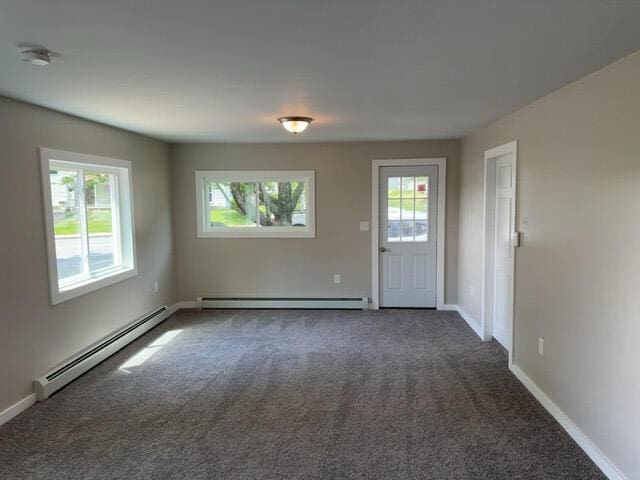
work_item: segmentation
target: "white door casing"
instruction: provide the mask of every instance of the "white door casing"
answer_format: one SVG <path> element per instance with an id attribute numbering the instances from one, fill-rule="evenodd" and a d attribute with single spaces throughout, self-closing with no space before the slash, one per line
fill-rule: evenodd
<path id="1" fill-rule="evenodd" d="M 379 209 L 380 291 L 380 307 L 412 307 L 421 308 L 436 307 L 437 300 L 436 295 L 437 238 L 438 166 L 387 166 L 380 169 Z"/>
<path id="2" fill-rule="evenodd" d="M 482 337 L 486 342 L 494 338 L 508 350 L 510 366 L 513 358 L 513 342 L 515 326 L 514 316 L 515 272 L 515 239 L 520 239 L 516 232 L 517 140 L 486 151 L 484 157 L 485 162 L 484 183 L 483 273 L 482 280 Z"/>

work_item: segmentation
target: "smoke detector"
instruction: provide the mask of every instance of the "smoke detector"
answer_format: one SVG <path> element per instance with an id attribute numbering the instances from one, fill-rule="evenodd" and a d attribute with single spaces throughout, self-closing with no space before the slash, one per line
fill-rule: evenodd
<path id="1" fill-rule="evenodd" d="M 51 64 L 51 56 L 49 51 L 45 49 L 28 49 L 22 51 L 22 60 L 33 65 L 41 66 L 45 66 Z"/>

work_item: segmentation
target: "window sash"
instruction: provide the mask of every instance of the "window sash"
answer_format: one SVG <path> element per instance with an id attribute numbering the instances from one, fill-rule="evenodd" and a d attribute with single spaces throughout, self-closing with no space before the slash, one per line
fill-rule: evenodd
<path id="1" fill-rule="evenodd" d="M 199 238 L 206 238 L 227 237 L 232 238 L 255 237 L 273 237 L 278 238 L 297 237 L 315 238 L 315 171 L 260 171 L 256 172 L 204 171 L 196 171 L 197 215 L 197 234 Z M 305 186 L 303 195 L 306 208 L 306 226 L 284 226 L 262 225 L 260 221 L 259 207 L 260 207 L 259 192 L 260 184 L 266 182 L 287 182 L 290 181 L 303 182 Z M 255 226 L 248 227 L 210 226 L 212 208 L 209 201 L 209 187 L 212 182 L 221 183 L 241 182 L 253 184 L 256 192 L 255 199 L 256 203 L 254 217 Z"/>
<path id="2" fill-rule="evenodd" d="M 58 278 L 58 286 L 60 290 L 72 289 L 75 285 L 84 283 L 88 280 L 101 277 L 110 272 L 115 272 L 122 269 L 120 211 L 118 184 L 121 170 L 113 168 L 53 160 L 49 160 L 49 170 L 62 170 L 77 173 L 77 182 L 80 219 L 80 239 L 81 249 L 82 271 L 75 275 L 63 278 Z M 102 268 L 92 268 L 89 260 L 91 252 L 89 226 L 89 206 L 87 202 L 85 184 L 85 173 L 95 173 L 108 175 L 110 188 L 110 198 L 111 220 L 113 243 L 113 264 Z"/>

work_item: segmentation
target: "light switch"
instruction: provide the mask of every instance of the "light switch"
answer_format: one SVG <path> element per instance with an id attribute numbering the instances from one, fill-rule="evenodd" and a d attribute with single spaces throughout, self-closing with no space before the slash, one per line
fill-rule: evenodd
<path id="1" fill-rule="evenodd" d="M 369 222 L 360 222 L 360 231 L 369 231 Z"/>

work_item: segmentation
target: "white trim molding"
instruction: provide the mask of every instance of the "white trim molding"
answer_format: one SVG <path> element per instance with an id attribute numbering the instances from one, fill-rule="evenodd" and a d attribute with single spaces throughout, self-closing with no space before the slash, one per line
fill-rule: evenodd
<path id="1" fill-rule="evenodd" d="M 194 301 L 182 301 L 178 302 L 168 307 L 168 311 L 169 315 L 170 315 L 182 309 L 201 309 L 201 302 L 198 300 Z"/>
<path id="2" fill-rule="evenodd" d="M 447 165 L 446 158 L 412 158 L 410 159 L 381 159 L 372 161 L 371 227 L 371 260 L 372 266 L 371 309 L 378 309 L 380 293 L 379 286 L 379 200 L 379 186 L 380 168 L 388 166 L 438 166 L 438 208 L 436 254 L 436 307 L 439 311 L 444 309 L 445 287 L 446 223 L 446 169 Z"/>
<path id="3" fill-rule="evenodd" d="M 509 367 L 511 371 L 527 389 L 538 401 L 554 418 L 582 449 L 610 480 L 627 480 L 627 478 L 614 464 L 595 444 L 545 393 L 540 387 L 535 384 L 516 364 L 511 364 Z"/>
<path id="4" fill-rule="evenodd" d="M 485 151 L 484 156 L 483 199 L 482 275 L 481 294 L 481 306 L 480 331 L 479 335 L 486 341 L 490 341 L 493 337 L 493 286 L 494 266 L 493 259 L 495 203 L 495 160 L 499 157 L 508 154 L 512 155 L 515 174 L 514 197 L 515 204 L 512 210 L 512 225 L 516 231 L 517 190 L 517 140 L 513 141 Z M 512 275 L 513 289 L 510 344 L 508 348 L 510 366 L 514 358 L 515 318 L 515 249 Z"/>
<path id="5" fill-rule="evenodd" d="M 480 323 L 469 314 L 465 309 L 458 305 L 456 305 L 456 310 L 469 326 L 480 338 L 480 339 L 484 340 Z"/>
<path id="6" fill-rule="evenodd" d="M 315 171 L 311 170 L 289 171 L 208 171 L 196 170 L 195 175 L 195 188 L 196 198 L 197 238 L 315 238 Z M 305 183 L 303 197 L 306 207 L 306 224 L 298 226 L 262 226 L 259 218 L 260 202 L 258 193 L 259 185 L 264 182 L 276 182 L 274 181 L 290 182 L 295 181 Z M 207 191 L 210 182 L 243 182 L 255 184 L 256 193 L 252 213 L 255 224 L 250 227 L 211 226 L 209 219 L 211 208 Z"/>
<path id="7" fill-rule="evenodd" d="M 440 310 L 445 311 L 458 311 L 458 306 L 455 304 L 444 304 Z"/>
<path id="8" fill-rule="evenodd" d="M 49 278 L 51 304 L 55 305 L 79 296 L 131 278 L 137 275 L 137 268 L 132 174 L 130 161 L 92 155 L 69 152 L 41 147 L 39 151 L 41 168 L 41 180 Z M 56 246 L 57 237 L 54 226 L 54 205 L 50 175 L 51 169 L 75 171 L 77 179 L 74 187 L 77 196 L 76 205 L 79 209 L 79 224 L 78 242 L 81 246 L 82 270 L 81 274 L 59 279 Z M 87 222 L 88 206 L 85 202 L 84 187 L 84 175 L 87 171 L 108 174 L 110 178 L 110 201 L 112 228 L 111 234 L 114 248 L 113 265 L 108 268 L 94 269 L 89 262 L 90 239 Z"/>
<path id="9" fill-rule="evenodd" d="M 36 395 L 37 394 L 33 393 L 28 396 L 17 402 L 4 410 L 0 414 L 0 425 L 1 425 L 9 421 L 36 403 Z"/>

